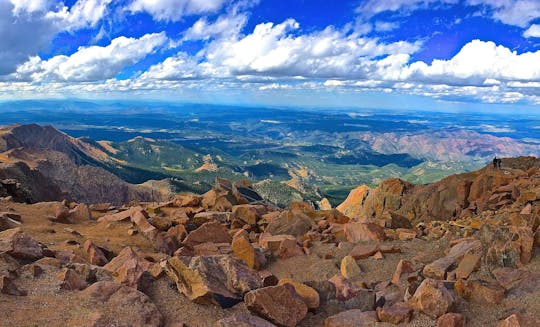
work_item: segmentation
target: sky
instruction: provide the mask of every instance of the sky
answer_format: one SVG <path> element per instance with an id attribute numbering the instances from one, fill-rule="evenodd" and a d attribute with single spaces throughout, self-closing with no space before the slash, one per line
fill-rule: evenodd
<path id="1" fill-rule="evenodd" d="M 183 102 L 264 105 L 409 108 L 431 109 L 456 107 L 511 110 L 516 109 L 537 111 L 540 104 L 540 0 L 70 0 L 0 0 L 0 100 L 62 98 L 152 100 Z"/>

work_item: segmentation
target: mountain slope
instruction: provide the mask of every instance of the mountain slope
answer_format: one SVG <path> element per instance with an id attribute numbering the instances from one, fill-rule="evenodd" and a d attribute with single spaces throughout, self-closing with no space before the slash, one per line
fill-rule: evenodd
<path id="1" fill-rule="evenodd" d="M 124 203 L 134 200 L 152 200 L 152 190 L 147 186 L 129 184 L 105 169 L 109 165 L 115 164 L 115 160 L 107 155 L 101 148 L 80 139 L 75 139 L 49 126 L 32 125 L 13 125 L 0 128 L 0 177 L 7 178 L 14 178 L 21 186 L 26 195 L 19 199 L 28 202 L 34 202 L 56 200 L 67 198 L 82 202 L 94 203 L 99 202 Z M 156 198 L 165 198 L 169 195 L 157 192 Z M 48 185 L 47 191 L 44 191 L 42 185 Z"/>

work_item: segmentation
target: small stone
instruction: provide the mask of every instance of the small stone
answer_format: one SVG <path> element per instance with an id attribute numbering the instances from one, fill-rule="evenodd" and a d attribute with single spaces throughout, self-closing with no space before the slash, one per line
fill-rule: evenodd
<path id="1" fill-rule="evenodd" d="M 355 279 L 361 276 L 361 270 L 355 260 L 352 256 L 348 255 L 343 258 L 341 262 L 340 269 L 341 273 L 345 278 L 350 279 Z"/>
<path id="2" fill-rule="evenodd" d="M 131 287 L 137 288 L 143 273 L 150 268 L 150 262 L 147 261 L 139 257 L 130 247 L 125 247 L 119 254 L 103 267 L 106 270 L 112 273 L 115 280 L 120 283 L 125 284 Z"/>
<path id="3" fill-rule="evenodd" d="M 0 252 L 5 252 L 14 258 L 23 260 L 34 261 L 43 257 L 43 251 L 39 243 L 32 238 L 18 227 L 0 232 Z"/>
<path id="4" fill-rule="evenodd" d="M 384 259 L 384 255 L 379 251 L 378 251 L 373 255 L 373 259 L 377 260 L 381 260 Z"/>
<path id="5" fill-rule="evenodd" d="M 278 285 L 289 284 L 293 286 L 297 294 L 301 296 L 308 307 L 308 309 L 317 309 L 320 304 L 320 298 L 318 292 L 314 289 L 302 283 L 293 280 L 289 278 L 284 278 L 279 281 Z"/>
<path id="6" fill-rule="evenodd" d="M 244 301 L 248 309 L 252 312 L 280 326 L 295 326 L 306 316 L 308 309 L 303 299 L 299 296 L 291 285 L 285 283 L 285 285 L 262 288 L 249 292 L 244 296 Z"/>
<path id="7" fill-rule="evenodd" d="M 439 317 L 436 323 L 436 327 L 464 327 L 465 325 L 465 319 L 463 315 L 458 313 L 447 313 Z"/>
<path id="8" fill-rule="evenodd" d="M 435 319 L 451 310 L 455 301 L 451 293 L 447 290 L 442 281 L 428 278 L 426 278 L 417 289 L 410 301 L 413 308 L 418 310 Z"/>
<path id="9" fill-rule="evenodd" d="M 324 323 L 324 327 L 369 327 L 374 325 L 378 320 L 377 313 L 374 311 L 363 311 L 359 309 L 352 309 L 329 317 L 325 319 Z"/>

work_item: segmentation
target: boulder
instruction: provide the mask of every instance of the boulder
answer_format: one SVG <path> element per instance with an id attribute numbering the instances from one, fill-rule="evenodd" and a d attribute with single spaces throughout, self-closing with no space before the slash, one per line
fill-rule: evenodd
<path id="1" fill-rule="evenodd" d="M 13 228 L 15 229 L 10 229 L 0 232 L 0 253 L 4 252 L 17 259 L 28 261 L 34 261 L 43 257 L 43 251 L 40 244 L 19 228 Z"/>
<path id="2" fill-rule="evenodd" d="M 447 270 L 453 265 L 463 258 L 466 254 L 473 253 L 478 253 L 482 250 L 482 246 L 481 241 L 475 240 L 473 241 L 467 241 L 461 242 L 453 246 L 445 257 L 438 259 L 431 263 L 425 266 L 423 270 L 423 274 L 428 277 L 436 279 L 444 279 L 446 275 Z"/>
<path id="3" fill-rule="evenodd" d="M 343 225 L 345 236 L 348 242 L 356 243 L 366 241 L 383 241 L 387 238 L 383 227 L 377 224 L 373 223 L 358 223 L 348 223 Z"/>
<path id="4" fill-rule="evenodd" d="M 108 260 L 102 250 L 90 240 L 88 240 L 83 244 L 83 248 L 88 255 L 89 261 L 91 264 L 99 266 L 103 266 L 108 263 Z"/>
<path id="5" fill-rule="evenodd" d="M 329 317 L 324 320 L 324 327 L 370 327 L 379 321 L 376 311 L 363 311 L 359 309 L 351 309 L 353 310 L 344 311 L 338 314 Z"/>
<path id="6" fill-rule="evenodd" d="M 503 300 L 505 296 L 505 289 L 498 285 L 479 280 L 472 281 L 468 281 L 461 279 L 455 283 L 454 288 L 457 294 L 463 298 L 467 300 L 482 303 L 500 304 Z"/>
<path id="7" fill-rule="evenodd" d="M 241 231 L 244 233 L 236 234 L 233 239 L 231 246 L 233 256 L 245 262 L 249 268 L 256 269 L 256 270 L 260 269 L 262 264 L 259 253 L 253 246 L 249 240 L 245 231 Z"/>
<path id="8" fill-rule="evenodd" d="M 256 225 L 259 220 L 260 220 L 262 216 L 268 212 L 267 208 L 263 205 L 244 204 L 242 205 L 237 205 L 232 208 L 232 219 L 240 220 L 245 224 L 252 225 Z"/>
<path id="9" fill-rule="evenodd" d="M 259 317 L 249 314 L 236 313 L 226 318 L 221 319 L 216 322 L 216 327 L 275 327 L 277 326 Z"/>
<path id="10" fill-rule="evenodd" d="M 8 295 L 19 296 L 26 296 L 27 292 L 18 288 L 13 281 L 9 277 L 4 275 L 0 275 L 0 293 Z"/>
<path id="11" fill-rule="evenodd" d="M 220 223 L 224 224 L 230 221 L 231 221 L 231 214 L 232 213 L 228 212 L 206 211 L 195 214 L 191 222 L 198 226 L 210 221 L 216 221 Z"/>
<path id="12" fill-rule="evenodd" d="M 400 260 L 393 275 L 392 280 L 391 280 L 393 284 L 398 285 L 400 284 L 400 281 L 403 275 L 407 275 L 414 272 L 413 263 L 408 260 Z"/>
<path id="13" fill-rule="evenodd" d="M 60 272 L 58 273 L 57 277 L 61 282 L 60 289 L 69 290 L 82 290 L 89 286 L 88 285 L 87 281 L 73 269 L 65 268 Z"/>
<path id="14" fill-rule="evenodd" d="M 262 287 L 262 282 L 257 272 L 251 269 L 242 261 L 231 257 L 227 255 L 216 255 L 214 256 L 199 256 L 191 258 L 185 257 L 172 257 L 167 262 L 165 270 L 168 276 L 176 283 L 178 290 L 194 302 L 204 304 L 217 304 L 224 308 L 230 307 L 241 301 L 244 294 L 252 290 Z"/>
<path id="15" fill-rule="evenodd" d="M 379 251 L 379 246 L 376 244 L 372 245 L 356 245 L 349 253 L 349 255 L 355 259 L 355 260 L 364 259 L 369 257 L 375 254 Z"/>
<path id="16" fill-rule="evenodd" d="M 533 327 L 540 326 L 540 318 L 524 314 L 516 313 L 497 323 L 497 327 Z"/>
<path id="17" fill-rule="evenodd" d="M 115 280 L 120 283 L 132 287 L 137 288 L 140 280 L 144 272 L 148 271 L 151 265 L 148 261 L 141 258 L 129 247 L 126 247 L 114 258 L 107 264 L 103 268 L 108 271 L 111 272 Z"/>
<path id="18" fill-rule="evenodd" d="M 412 317 L 413 310 L 405 303 L 401 302 L 390 306 L 382 307 L 377 308 L 377 313 L 378 317 L 381 322 L 385 322 L 397 325 L 400 324 L 405 324 L 409 323 Z"/>
<path id="19" fill-rule="evenodd" d="M 309 231 L 315 224 L 315 223 L 311 218 L 306 215 L 302 213 L 294 213 L 289 210 L 285 210 L 276 217 L 270 221 L 265 230 L 266 233 L 270 233 L 272 235 L 291 235 L 295 237 L 300 237 Z"/>
<path id="20" fill-rule="evenodd" d="M 21 222 L 18 220 L 12 218 L 10 214 L 11 213 L 0 213 L 0 232 L 6 230 L 16 228 L 20 226 Z"/>
<path id="21" fill-rule="evenodd" d="M 296 292 L 305 302 L 309 309 L 313 310 L 318 308 L 320 304 L 320 299 L 319 294 L 316 290 L 309 286 L 305 284 L 301 283 L 289 278 L 284 278 L 279 281 L 278 285 L 290 284 L 294 288 Z"/>
<path id="22" fill-rule="evenodd" d="M 493 270 L 493 274 L 499 284 L 504 287 L 504 289 L 508 291 L 508 295 L 516 296 L 520 296 L 524 294 L 532 293 L 536 291 L 540 288 L 540 273 L 536 273 L 524 270 L 516 269 L 506 267 L 504 268 L 500 268 Z"/>
<path id="23" fill-rule="evenodd" d="M 69 210 L 69 220 L 73 222 L 86 222 L 90 220 L 92 220 L 92 215 L 88 205 L 84 204 L 77 204 L 74 209 Z"/>
<path id="24" fill-rule="evenodd" d="M 227 228 L 218 222 L 214 221 L 209 222 L 205 223 L 195 230 L 188 234 L 188 235 L 184 240 L 184 245 L 192 247 L 196 245 L 209 242 L 214 243 L 231 243 L 232 238 L 228 232 Z"/>
<path id="25" fill-rule="evenodd" d="M 534 242 L 534 237 L 533 232 L 530 226 L 492 226 L 488 224 L 484 224 L 481 229 L 480 232 L 482 242 L 488 250 L 485 256 L 487 264 L 496 267 L 511 267 L 516 268 L 528 263 L 531 259 L 532 255 L 532 249 Z"/>
<path id="26" fill-rule="evenodd" d="M 81 296 L 86 300 L 104 304 L 95 314 L 92 326 L 139 326 L 156 327 L 163 326 L 164 318 L 154 303 L 152 303 L 148 296 L 141 292 L 133 288 L 119 284 L 114 282 L 102 281 L 93 284 L 81 292 Z"/>
<path id="27" fill-rule="evenodd" d="M 481 262 L 481 255 L 476 253 L 469 253 L 471 254 L 466 254 L 463 258 L 459 263 L 456 269 L 456 279 L 467 279 L 472 272 L 478 270 L 480 266 Z"/>
<path id="28" fill-rule="evenodd" d="M 251 291 L 245 295 L 244 300 L 246 306 L 251 312 L 260 316 L 280 326 L 288 326 L 292 327 L 297 325 L 307 314 L 308 308 L 304 301 L 296 292 L 291 284 L 283 284 L 285 285 L 266 287 Z"/>
<path id="29" fill-rule="evenodd" d="M 343 258 L 340 265 L 340 269 L 342 276 L 346 278 L 351 280 L 356 279 L 361 276 L 361 270 L 356 261 L 352 256 L 348 255 Z"/>
<path id="30" fill-rule="evenodd" d="M 455 301 L 453 296 L 445 287 L 442 281 L 428 278 L 426 278 L 420 285 L 415 292 L 410 301 L 411 306 L 416 310 L 420 311 L 429 316 L 433 319 L 437 318 L 451 310 Z"/>
<path id="31" fill-rule="evenodd" d="M 462 314 L 456 313 L 446 313 L 438 318 L 436 323 L 436 327 L 464 327 L 465 325 L 465 318 Z"/>

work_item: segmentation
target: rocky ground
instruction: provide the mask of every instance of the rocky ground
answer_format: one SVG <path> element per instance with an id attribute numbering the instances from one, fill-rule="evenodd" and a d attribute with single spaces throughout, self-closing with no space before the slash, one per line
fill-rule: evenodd
<path id="1" fill-rule="evenodd" d="M 64 202 L 20 204 L 7 197 L 0 200 L 0 326 L 380 326 L 540 326 L 540 234 L 538 230 L 540 203 L 540 160 L 532 158 L 506 159 L 500 171 L 489 167 L 467 175 L 458 175 L 434 186 L 412 186 L 393 180 L 374 190 L 363 188 L 354 191 L 339 209 L 316 211 L 310 204 L 299 202 L 284 210 L 278 209 L 260 199 L 247 182 L 232 183 L 217 179 L 214 189 L 203 195 L 181 195 L 166 203 L 135 203 L 121 207 L 104 204 L 89 205 Z"/>

